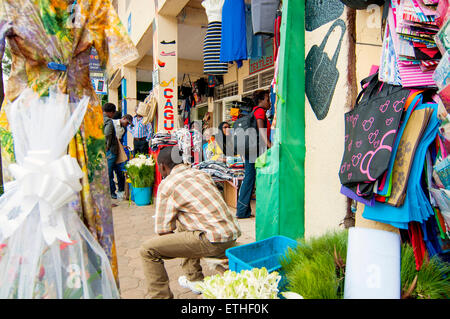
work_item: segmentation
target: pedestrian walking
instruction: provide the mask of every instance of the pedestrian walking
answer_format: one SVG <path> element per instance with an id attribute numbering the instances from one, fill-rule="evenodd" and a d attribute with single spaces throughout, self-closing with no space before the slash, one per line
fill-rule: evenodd
<path id="1" fill-rule="evenodd" d="M 251 200 L 255 184 L 256 174 L 255 163 L 247 159 L 244 162 L 244 168 L 245 172 L 244 179 L 239 190 L 237 208 L 236 213 L 236 217 L 241 219 L 251 217 Z M 270 136 L 270 124 L 265 112 L 271 108 L 270 96 L 268 89 L 255 92 L 254 97 L 254 105 L 256 105 L 253 109 L 254 113 L 253 113 L 256 120 L 260 143 L 265 143 L 268 149 L 271 147 Z"/>
<path id="2" fill-rule="evenodd" d="M 108 174 L 110 189 L 111 198 L 117 199 L 117 195 L 115 193 L 115 188 L 113 176 L 113 169 L 117 159 L 119 150 L 119 145 L 114 126 L 112 119 L 116 111 L 116 106 L 112 103 L 105 103 L 103 106 L 103 110 L 104 130 L 106 145 L 106 153 L 108 169 Z"/>
<path id="3" fill-rule="evenodd" d="M 132 123 L 133 119 L 131 115 L 127 114 L 120 118 L 112 120 L 114 125 L 116 136 L 119 141 L 118 148 L 123 147 L 123 138 L 125 135 L 128 126 Z M 118 199 L 122 199 L 124 195 L 125 183 L 125 176 L 123 172 L 126 161 L 120 162 L 119 164 L 117 159 L 113 166 L 113 173 L 115 173 L 117 180 L 117 186 L 118 190 L 116 194 Z M 113 187 L 113 195 L 115 192 L 116 188 L 114 182 Z"/>

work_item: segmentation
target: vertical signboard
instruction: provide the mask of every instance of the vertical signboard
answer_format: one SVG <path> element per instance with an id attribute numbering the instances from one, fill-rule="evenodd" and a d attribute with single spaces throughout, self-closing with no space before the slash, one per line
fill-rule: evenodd
<path id="1" fill-rule="evenodd" d="M 107 93 L 107 83 L 104 70 L 102 69 L 97 51 L 92 46 L 90 57 L 89 68 L 90 72 L 90 76 L 92 84 L 96 93 L 97 94 L 102 95 L 106 95 Z"/>
<path id="2" fill-rule="evenodd" d="M 153 84 L 155 93 L 158 98 L 158 131 L 166 133 L 174 133 L 177 128 L 177 122 L 178 90 L 177 43 L 178 40 L 177 35 L 178 24 L 177 19 L 173 17 L 157 16 L 155 20 L 156 29 L 154 33 L 154 44 L 153 49 L 154 63 Z"/>

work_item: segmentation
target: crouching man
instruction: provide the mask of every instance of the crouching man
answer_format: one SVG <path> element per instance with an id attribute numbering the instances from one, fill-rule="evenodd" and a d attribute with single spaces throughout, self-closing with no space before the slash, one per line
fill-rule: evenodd
<path id="1" fill-rule="evenodd" d="M 236 245 L 236 240 L 242 233 L 234 216 L 230 213 L 226 204 L 210 175 L 183 164 L 177 147 L 166 147 L 161 150 L 157 159 L 159 170 L 163 179 L 158 188 L 156 203 L 155 231 L 158 235 L 145 242 L 141 247 L 140 252 L 148 288 L 148 297 L 155 299 L 174 298 L 169 286 L 169 279 L 164 264 L 164 259 L 183 258 L 181 266 L 185 275 L 179 278 L 180 285 L 195 291 L 195 283 L 204 279 L 200 262 L 200 258 L 226 258 L 225 250 Z"/>

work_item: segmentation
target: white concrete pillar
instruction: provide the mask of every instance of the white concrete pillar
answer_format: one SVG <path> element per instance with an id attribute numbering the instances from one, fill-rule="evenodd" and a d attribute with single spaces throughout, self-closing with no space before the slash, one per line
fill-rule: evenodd
<path id="1" fill-rule="evenodd" d="M 109 103 L 113 103 L 118 109 L 119 105 L 118 92 L 118 88 L 109 88 L 108 97 L 108 101 Z"/>
<path id="2" fill-rule="evenodd" d="M 172 17 L 157 15 L 155 19 L 153 39 L 153 47 L 154 69 L 158 74 L 159 84 L 153 88 L 158 97 L 158 111 L 157 132 L 172 133 L 178 128 L 178 117 L 177 113 L 178 97 L 178 43 L 177 33 L 178 25 L 176 17 Z"/>

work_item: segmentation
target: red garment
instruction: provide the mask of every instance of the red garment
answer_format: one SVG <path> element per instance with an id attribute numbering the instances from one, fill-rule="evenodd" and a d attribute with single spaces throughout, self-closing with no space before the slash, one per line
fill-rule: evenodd
<path id="1" fill-rule="evenodd" d="M 254 113 L 254 117 L 257 119 L 261 119 L 266 121 L 267 135 L 267 140 L 270 141 L 270 129 L 271 125 L 269 120 L 268 120 L 266 116 L 266 112 L 263 108 L 255 106 L 253 109 Z"/>
<path id="2" fill-rule="evenodd" d="M 273 40 L 274 44 L 274 61 L 276 61 L 279 52 L 280 42 L 280 32 L 281 22 L 282 18 L 281 15 L 277 15 L 277 16 L 274 23 L 274 36 Z"/>
<path id="3" fill-rule="evenodd" d="M 416 270 L 419 271 L 423 263 L 425 256 L 426 249 L 419 223 L 415 222 L 410 222 L 409 225 L 408 231 L 412 246 L 414 251 L 416 266 Z"/>

